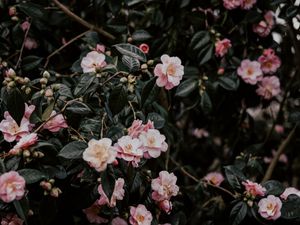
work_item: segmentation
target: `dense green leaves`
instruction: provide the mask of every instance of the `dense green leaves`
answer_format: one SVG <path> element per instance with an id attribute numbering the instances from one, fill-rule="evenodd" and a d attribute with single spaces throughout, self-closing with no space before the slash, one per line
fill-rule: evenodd
<path id="1" fill-rule="evenodd" d="M 78 159 L 82 157 L 82 155 L 83 151 L 87 148 L 87 144 L 81 141 L 73 141 L 75 142 L 71 142 L 63 147 L 59 153 L 58 156 L 68 159 Z"/>
<path id="2" fill-rule="evenodd" d="M 24 178 L 26 182 L 26 184 L 30 184 L 35 183 L 46 177 L 45 174 L 44 174 L 38 170 L 34 169 L 20 169 L 22 170 L 18 170 L 18 172 L 23 178 L 24 176 Z"/>

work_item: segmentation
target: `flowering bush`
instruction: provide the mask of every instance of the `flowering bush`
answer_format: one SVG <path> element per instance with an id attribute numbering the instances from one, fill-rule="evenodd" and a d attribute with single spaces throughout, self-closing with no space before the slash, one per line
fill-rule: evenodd
<path id="1" fill-rule="evenodd" d="M 0 100 L 0 211 L 1 225 L 36 225 L 85 224 L 140 225 L 229 224 L 300 224 L 300 156 L 299 151 L 300 91 L 300 40 L 300 1 L 284 0 L 168 0 L 164 1 L 128 0 L 61 1 L 55 0 L 0 0 L 0 54 L 1 87 Z"/>

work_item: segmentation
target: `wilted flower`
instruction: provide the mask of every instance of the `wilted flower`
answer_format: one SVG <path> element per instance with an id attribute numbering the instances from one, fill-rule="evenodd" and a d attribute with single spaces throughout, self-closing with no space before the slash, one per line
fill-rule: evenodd
<path id="1" fill-rule="evenodd" d="M 136 207 L 131 206 L 130 209 L 130 215 L 129 221 L 131 225 L 151 225 L 152 220 L 153 218 L 151 212 L 147 210 L 147 209 L 144 205 L 140 204 Z"/>
<path id="2" fill-rule="evenodd" d="M 236 8 L 240 6 L 241 4 L 241 0 L 223 0 L 223 6 L 227 9 L 231 10 Z"/>
<path id="3" fill-rule="evenodd" d="M 280 195 L 281 198 L 285 200 L 287 199 L 289 195 L 293 194 L 299 196 L 300 198 L 300 191 L 297 189 L 293 187 L 290 187 L 286 188 L 284 192 Z"/>
<path id="4" fill-rule="evenodd" d="M 282 203 L 280 199 L 280 198 L 273 196 L 275 195 L 270 195 L 266 197 L 268 198 L 264 198 L 259 201 L 258 205 L 259 209 L 258 211 L 260 215 L 264 218 L 268 220 L 274 220 L 278 219 L 281 215 L 281 211 Z"/>
<path id="5" fill-rule="evenodd" d="M 277 76 L 271 76 L 269 77 L 265 77 L 258 83 L 258 87 L 256 91 L 257 94 L 265 99 L 269 100 L 270 99 L 273 97 L 277 96 L 280 92 L 280 82 Z"/>
<path id="6" fill-rule="evenodd" d="M 268 36 L 270 33 L 275 23 L 274 18 L 273 12 L 272 11 L 268 11 L 264 16 L 264 20 L 261 21 L 257 24 L 253 25 L 253 31 L 259 35 L 259 36 L 264 37 Z"/>
<path id="7" fill-rule="evenodd" d="M 226 38 L 222 40 L 218 40 L 215 44 L 215 55 L 221 57 L 223 57 L 228 51 L 232 46 L 231 43 L 232 42 L 228 39 Z"/>
<path id="8" fill-rule="evenodd" d="M 275 53 L 273 49 L 266 49 L 263 51 L 263 55 L 262 55 L 258 58 L 258 62 L 261 64 L 261 68 L 264 73 L 271 73 L 269 74 L 275 73 L 280 66 L 281 65 L 281 61 L 277 55 L 275 55 Z"/>
<path id="9" fill-rule="evenodd" d="M 207 174 L 203 179 L 212 184 L 217 186 L 221 186 L 220 185 L 224 180 L 224 178 L 222 174 L 218 172 L 211 172 Z"/>
<path id="10" fill-rule="evenodd" d="M 50 117 L 54 117 L 48 121 L 44 124 L 43 128 L 48 130 L 52 132 L 57 132 L 62 128 L 67 128 L 68 126 L 62 114 L 55 115 L 58 114 L 54 111 L 53 110 L 50 116 Z"/>
<path id="11" fill-rule="evenodd" d="M 115 182 L 115 184 L 113 192 L 111 196 L 111 199 L 109 200 L 103 189 L 102 185 L 101 183 L 98 187 L 98 192 L 100 195 L 100 199 L 96 202 L 100 205 L 107 205 L 110 207 L 115 207 L 116 205 L 116 200 L 123 200 L 125 194 L 124 185 L 124 179 L 122 178 L 118 178 Z"/>
<path id="12" fill-rule="evenodd" d="M 259 184 L 251 181 L 249 180 L 245 180 L 247 181 L 243 181 L 242 183 L 244 186 L 247 194 L 251 195 L 253 197 L 260 196 L 264 196 L 266 192 L 266 189 Z"/>
<path id="13" fill-rule="evenodd" d="M 86 215 L 87 219 L 90 223 L 94 223 L 98 224 L 107 223 L 108 221 L 108 220 L 98 215 L 101 211 L 101 209 L 99 205 L 96 202 L 88 208 L 84 209 L 83 210 L 83 211 Z"/>
<path id="14" fill-rule="evenodd" d="M 95 72 L 96 72 L 100 69 L 106 66 L 107 65 L 105 61 L 105 55 L 102 53 L 97 52 L 99 51 L 91 51 L 84 57 L 83 58 L 81 62 L 81 66 L 83 70 L 84 73 Z"/>
<path id="15" fill-rule="evenodd" d="M 237 71 L 238 75 L 243 79 L 245 83 L 250 83 L 248 84 L 254 85 L 260 80 L 262 79 L 263 74 L 260 67 L 260 63 L 256 61 L 251 61 L 248 59 L 246 59 L 242 61 L 240 66 Z"/>

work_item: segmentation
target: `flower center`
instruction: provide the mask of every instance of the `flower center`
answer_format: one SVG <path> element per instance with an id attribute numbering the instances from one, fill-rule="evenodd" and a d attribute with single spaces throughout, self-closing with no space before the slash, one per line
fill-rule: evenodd
<path id="1" fill-rule="evenodd" d="M 247 70 L 247 74 L 248 76 L 252 76 L 254 71 L 253 70 L 252 68 L 248 68 Z"/>
<path id="2" fill-rule="evenodd" d="M 132 152 L 132 148 L 133 148 L 131 144 L 127 144 L 126 146 L 125 144 L 124 151 L 126 153 L 131 153 Z"/>
<path id="3" fill-rule="evenodd" d="M 168 65 L 167 69 L 166 73 L 167 71 L 167 75 L 174 76 L 176 72 L 176 69 L 173 64 L 169 64 L 171 65 Z"/>
<path id="4" fill-rule="evenodd" d="M 155 147 L 155 137 L 152 136 L 148 138 L 148 146 L 151 147 Z"/>
<path id="5" fill-rule="evenodd" d="M 136 219 L 137 219 L 138 222 L 143 222 L 145 218 L 143 215 L 137 215 Z"/>

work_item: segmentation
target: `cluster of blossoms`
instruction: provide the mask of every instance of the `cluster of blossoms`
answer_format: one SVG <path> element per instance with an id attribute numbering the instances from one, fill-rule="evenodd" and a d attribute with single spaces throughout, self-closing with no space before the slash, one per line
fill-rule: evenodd
<path id="1" fill-rule="evenodd" d="M 237 8 L 237 7 L 241 7 L 243 9 L 248 10 L 252 8 L 256 2 L 256 0 L 223 0 L 223 6 L 227 9 L 231 10 Z"/>
<path id="2" fill-rule="evenodd" d="M 243 60 L 240 66 L 237 71 L 238 75 L 244 80 L 244 82 L 249 84 L 254 85 L 258 84 L 258 87 L 256 91 L 257 94 L 265 99 L 270 99 L 276 96 L 280 93 L 280 82 L 278 78 L 272 74 L 276 72 L 280 66 L 281 62 L 279 58 L 272 49 L 267 49 L 263 51 L 263 53 L 258 59 L 258 61 L 252 61 L 248 59 Z M 264 74 L 272 75 L 271 76 L 263 76 Z"/>

